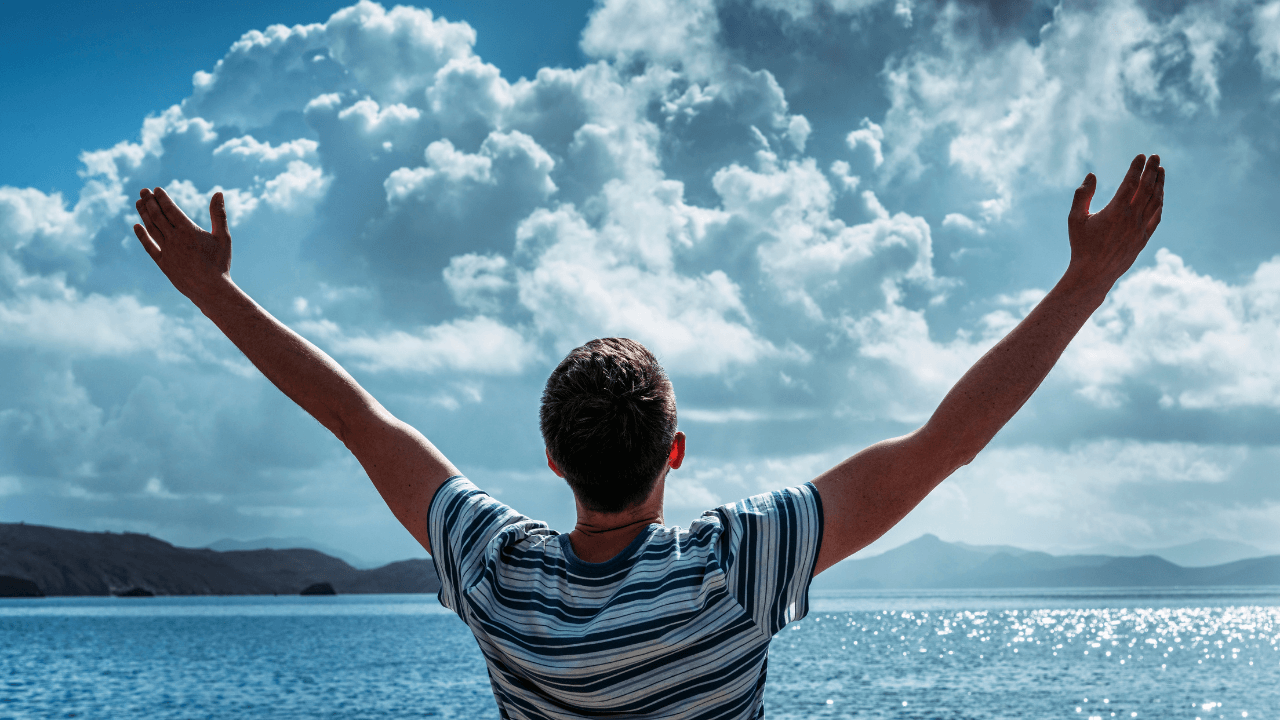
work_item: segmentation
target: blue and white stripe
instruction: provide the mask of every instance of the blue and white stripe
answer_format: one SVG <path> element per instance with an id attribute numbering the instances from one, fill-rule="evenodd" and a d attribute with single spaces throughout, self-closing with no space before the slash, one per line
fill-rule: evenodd
<path id="1" fill-rule="evenodd" d="M 575 556 L 567 538 L 497 501 L 460 476 L 440 487 L 428 513 L 430 539 L 441 584 L 440 600 L 470 626 L 488 663 L 491 682 L 503 719 L 638 718 L 742 719 L 763 717 L 763 695 L 769 641 L 784 625 L 808 613 L 807 593 L 822 536 L 821 500 L 812 484 L 764 494 L 707 512 L 688 529 L 652 525 L 618 556 L 604 563 L 585 563 Z"/>

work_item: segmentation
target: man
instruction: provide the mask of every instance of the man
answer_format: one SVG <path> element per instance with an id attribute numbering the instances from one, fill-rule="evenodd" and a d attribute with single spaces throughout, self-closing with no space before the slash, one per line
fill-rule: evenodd
<path id="1" fill-rule="evenodd" d="M 391 415 L 328 356 L 272 317 L 230 279 L 231 245 L 221 193 L 210 202 L 212 233 L 197 228 L 160 188 L 141 191 L 135 233 L 167 278 L 221 329 L 273 383 L 338 437 L 356 456 L 396 517 L 434 557 L 443 583 L 440 599 L 470 626 L 484 654 L 502 718 L 579 718 L 605 715 L 653 718 L 761 718 L 768 642 L 786 623 L 805 616 L 810 579 L 884 534 L 955 469 L 970 462 L 1032 394 L 1081 327 L 1136 258 L 1161 219 L 1164 175 L 1157 156 L 1138 155 L 1109 205 L 1094 215 L 1088 212 L 1097 179 L 1090 173 L 1076 192 L 1068 220 L 1072 259 L 1063 277 L 1025 319 L 960 378 L 928 421 L 914 432 L 870 446 L 802 486 L 769 493 L 709 512 L 685 530 L 662 523 L 664 479 L 684 460 L 685 438 L 676 428 L 675 398 L 662 368 L 641 344 L 614 338 L 590 342 L 567 356 L 547 382 L 540 417 L 550 470 L 567 480 L 575 495 L 578 520 L 572 532 L 561 536 L 476 489 L 423 435 Z"/>

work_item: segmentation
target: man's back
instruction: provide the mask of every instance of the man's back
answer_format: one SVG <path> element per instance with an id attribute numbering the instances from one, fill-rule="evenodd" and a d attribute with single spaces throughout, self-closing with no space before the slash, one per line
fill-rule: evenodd
<path id="1" fill-rule="evenodd" d="M 492 684 L 503 718 L 578 718 L 604 715 L 655 718 L 754 718 L 762 715 L 768 644 L 778 629 L 807 613 L 807 593 L 822 536 L 821 503 L 811 484 L 762 495 L 708 512 L 687 530 L 653 524 L 612 560 L 590 564 L 576 557 L 568 538 L 494 500 L 461 477 L 443 485 L 432 503 L 428 525 L 442 582 L 441 603 L 458 613 L 473 631 L 488 663 Z"/>

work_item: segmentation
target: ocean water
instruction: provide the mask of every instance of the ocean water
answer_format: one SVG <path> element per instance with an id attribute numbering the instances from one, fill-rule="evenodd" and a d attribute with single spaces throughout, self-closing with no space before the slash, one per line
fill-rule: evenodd
<path id="1" fill-rule="evenodd" d="M 811 615 L 783 630 L 771 645 L 766 711 L 769 718 L 1079 718 L 1280 719 L 1280 587 L 1142 591 L 814 592 Z M 0 601 L 0 718 L 492 718 L 497 716 L 480 653 L 464 625 L 428 595 L 316 597 L 56 598 Z"/>

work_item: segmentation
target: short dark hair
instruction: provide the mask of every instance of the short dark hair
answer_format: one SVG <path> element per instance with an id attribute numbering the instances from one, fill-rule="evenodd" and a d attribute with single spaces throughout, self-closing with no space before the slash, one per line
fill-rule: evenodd
<path id="1" fill-rule="evenodd" d="M 544 389 L 540 411 L 540 425 L 546 448 L 578 499 L 588 509 L 599 512 L 617 512 L 641 503 L 651 493 L 669 456 L 677 425 L 675 398 L 670 381 L 655 357 L 642 344 L 626 338 L 605 338 L 591 341 L 569 353 L 551 374 Z"/>

